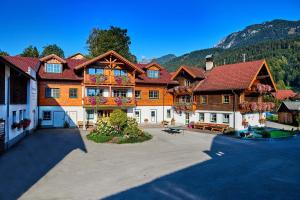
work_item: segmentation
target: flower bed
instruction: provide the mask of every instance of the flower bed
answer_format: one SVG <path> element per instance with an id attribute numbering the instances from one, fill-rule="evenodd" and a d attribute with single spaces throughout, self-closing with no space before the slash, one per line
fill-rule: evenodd
<path id="1" fill-rule="evenodd" d="M 135 119 L 127 117 L 127 114 L 122 111 L 118 109 L 113 111 L 113 112 L 109 118 L 101 118 L 97 123 L 95 129 L 90 132 L 87 136 L 88 139 L 93 141 L 97 143 L 115 143 L 119 144 L 128 143 L 134 143 L 141 142 L 149 140 L 153 137 L 139 128 L 137 123 Z"/>

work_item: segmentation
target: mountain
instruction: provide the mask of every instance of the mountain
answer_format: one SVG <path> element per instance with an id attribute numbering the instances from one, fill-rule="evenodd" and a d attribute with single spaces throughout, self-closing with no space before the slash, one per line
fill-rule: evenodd
<path id="1" fill-rule="evenodd" d="M 226 49 L 234 47 L 238 47 L 265 41 L 283 39 L 289 37 L 300 36 L 300 20 L 296 21 L 280 20 L 272 20 L 274 21 L 267 22 L 260 24 L 256 24 L 248 26 L 244 29 L 240 31 L 232 33 L 219 42 L 215 47 L 220 48 Z"/>
<path id="2" fill-rule="evenodd" d="M 286 86 L 295 90 L 300 91 L 300 42 L 299 25 L 294 25 L 299 23 L 300 21 L 273 20 L 273 21 L 246 27 L 243 31 L 238 32 L 235 35 L 236 38 L 232 44 L 232 46 L 228 48 L 224 48 L 229 40 L 228 38 L 233 38 L 231 33 L 223 42 L 218 44 L 218 47 L 211 48 L 194 51 L 174 58 L 162 64 L 165 67 L 170 71 L 175 71 L 179 66 L 184 65 L 199 67 L 205 67 L 205 56 L 209 54 L 214 54 L 214 62 L 216 66 L 226 63 L 227 64 L 241 62 L 243 61 L 243 54 L 246 54 L 246 60 L 248 61 L 260 59 L 266 59 L 270 67 L 275 80 L 279 84 L 279 88 L 284 88 Z M 236 39 L 244 33 L 240 34 L 240 33 L 245 31 L 251 33 L 251 30 L 259 30 L 261 31 L 255 39 L 250 37 L 248 41 Z M 272 27 L 272 29 L 267 29 L 272 33 L 267 33 L 267 31 L 261 27 Z"/>
<path id="3" fill-rule="evenodd" d="M 177 57 L 175 56 L 177 55 L 172 54 L 169 54 L 165 55 L 161 57 L 154 59 L 151 61 L 155 61 L 160 64 L 164 64 Z"/>

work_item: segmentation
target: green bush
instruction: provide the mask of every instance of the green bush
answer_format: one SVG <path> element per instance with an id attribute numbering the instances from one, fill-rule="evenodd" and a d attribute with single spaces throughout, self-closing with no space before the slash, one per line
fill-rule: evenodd
<path id="1" fill-rule="evenodd" d="M 121 110 L 119 109 L 117 109 L 113 111 L 110 116 L 110 121 L 111 125 L 115 127 L 117 130 L 122 131 L 125 127 L 127 124 L 127 114 Z"/>
<path id="2" fill-rule="evenodd" d="M 236 132 L 234 128 L 229 127 L 229 128 L 226 129 L 223 134 L 226 135 L 235 135 Z"/>
<path id="3" fill-rule="evenodd" d="M 113 136 L 102 135 L 95 132 L 91 132 L 91 133 L 87 135 L 87 137 L 88 139 L 93 141 L 97 143 L 102 143 L 110 141 L 113 137 Z"/>
<path id="4" fill-rule="evenodd" d="M 119 131 L 116 130 L 111 124 L 109 118 L 102 118 L 98 120 L 96 124 L 96 127 L 93 132 L 97 133 L 98 134 L 109 136 L 116 136 L 120 134 Z"/>
<path id="5" fill-rule="evenodd" d="M 270 138 L 271 136 L 270 132 L 266 131 L 261 131 L 263 132 L 258 132 L 258 134 L 262 135 L 263 138 Z"/>

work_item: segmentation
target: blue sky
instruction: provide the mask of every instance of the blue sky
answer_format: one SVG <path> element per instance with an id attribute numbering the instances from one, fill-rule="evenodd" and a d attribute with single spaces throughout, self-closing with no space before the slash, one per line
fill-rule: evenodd
<path id="1" fill-rule="evenodd" d="M 112 25 L 127 28 L 132 41 L 131 50 L 140 60 L 143 56 L 147 58 L 155 58 L 170 53 L 180 55 L 195 50 L 211 47 L 228 34 L 242 29 L 248 25 L 276 19 L 300 20 L 300 0 L 271 1 L 255 0 L 249 1 L 245 0 L 241 1 L 232 0 L 228 1 L 214 0 L 210 1 L 190 0 L 181 1 L 157 0 L 142 1 L 124 0 L 105 1 L 87 0 L 75 1 L 53 0 L 49 1 L 35 0 L 1 0 L 0 25 L 0 49 L 8 52 L 12 55 L 18 54 L 26 47 L 31 44 L 37 46 L 40 51 L 47 44 L 57 44 L 64 49 L 66 56 L 70 55 L 76 52 L 88 53 L 86 43 L 88 35 L 93 27 L 106 28 Z"/>

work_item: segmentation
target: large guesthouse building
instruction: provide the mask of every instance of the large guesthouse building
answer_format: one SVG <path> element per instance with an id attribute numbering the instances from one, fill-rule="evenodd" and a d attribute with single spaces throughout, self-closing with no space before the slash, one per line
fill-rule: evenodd
<path id="1" fill-rule="evenodd" d="M 217 66 L 214 65 L 212 56 L 206 56 L 206 66 L 202 68 L 194 68 L 186 66 L 182 66 L 175 72 L 170 73 L 163 67 L 156 63 L 136 64 L 129 61 L 113 50 L 89 60 L 79 53 L 65 59 L 53 54 L 39 59 L 19 57 L 1 57 L 0 76 L 1 97 L 0 102 L 1 113 L 0 118 L 7 122 L 6 131 L 15 134 L 15 130 L 11 130 L 12 124 L 26 118 L 31 120 L 31 129 L 38 124 L 42 127 L 84 127 L 93 126 L 99 118 L 109 116 L 114 109 L 119 108 L 125 111 L 127 115 L 136 118 L 138 123 L 157 124 L 167 121 L 180 125 L 194 123 L 200 123 L 225 124 L 237 130 L 241 130 L 248 126 L 263 126 L 265 116 L 264 112 L 273 109 L 274 104 L 264 101 L 263 96 L 267 93 L 276 92 L 276 87 L 266 61 L 262 60 Z"/>

